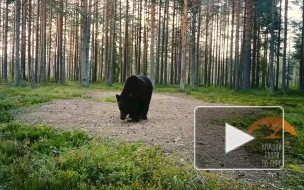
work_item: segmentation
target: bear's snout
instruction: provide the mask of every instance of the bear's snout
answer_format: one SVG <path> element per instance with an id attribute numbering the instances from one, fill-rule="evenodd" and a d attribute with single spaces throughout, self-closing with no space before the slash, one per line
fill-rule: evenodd
<path id="1" fill-rule="evenodd" d="M 120 112 L 120 119 L 122 120 L 126 119 L 127 114 L 122 112 Z"/>

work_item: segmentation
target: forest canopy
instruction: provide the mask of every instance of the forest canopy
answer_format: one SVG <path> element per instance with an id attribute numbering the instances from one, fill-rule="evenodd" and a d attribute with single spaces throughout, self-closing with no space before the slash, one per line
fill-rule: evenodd
<path id="1" fill-rule="evenodd" d="M 271 94 L 280 89 L 284 91 L 289 88 L 304 89 L 303 32 L 303 6 L 301 1 L 275 0 L 206 0 L 202 1 L 194 0 L 145 0 L 141 1 L 129 0 L 71 0 L 9 0 L 0 2 L 0 16 L 1 52 L 1 81 L 5 83 L 11 80 L 17 87 L 22 80 L 31 84 L 55 81 L 64 84 L 66 80 L 79 81 L 84 86 L 97 82 L 104 82 L 107 86 L 116 83 L 124 83 L 127 77 L 134 74 L 146 74 L 155 85 L 179 84 L 181 91 L 185 91 L 186 84 L 194 89 L 198 86 L 226 86 L 236 90 L 263 89 L 269 89 Z M 287 15 L 292 7 L 300 7 L 302 14 L 296 20 Z"/>

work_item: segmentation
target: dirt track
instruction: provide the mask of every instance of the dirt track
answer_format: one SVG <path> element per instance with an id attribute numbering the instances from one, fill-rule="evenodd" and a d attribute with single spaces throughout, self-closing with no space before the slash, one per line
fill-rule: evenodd
<path id="1" fill-rule="evenodd" d="M 93 135 L 98 134 L 106 135 L 130 142 L 140 141 L 145 144 L 159 144 L 164 151 L 171 153 L 173 152 L 179 154 L 181 158 L 193 160 L 194 115 L 194 109 L 196 106 L 211 105 L 221 105 L 219 104 L 206 103 L 181 94 L 174 94 L 174 95 L 154 93 L 152 98 L 148 115 L 148 120 L 141 121 L 136 123 L 119 120 L 119 111 L 116 103 L 104 102 L 96 101 L 110 97 L 115 98 L 115 94 L 120 92 L 106 92 L 90 91 L 88 95 L 92 97 L 88 99 L 77 98 L 69 100 L 55 100 L 51 102 L 43 104 L 36 108 L 30 109 L 17 115 L 16 119 L 22 122 L 32 124 L 47 124 L 59 129 L 65 129 L 74 127 L 88 132 Z M 255 171 L 225 171 L 223 172 L 218 172 L 222 177 L 229 178 L 233 178 L 244 183 L 251 184 L 258 184 L 269 188 L 280 187 L 282 182 L 280 179 L 284 179 L 284 173 L 281 171 L 277 172 Z"/>

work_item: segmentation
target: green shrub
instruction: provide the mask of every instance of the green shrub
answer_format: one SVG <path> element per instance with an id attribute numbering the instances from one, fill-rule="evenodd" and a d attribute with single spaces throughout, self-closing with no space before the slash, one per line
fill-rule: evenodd
<path id="1" fill-rule="evenodd" d="M 129 144 L 104 138 L 91 138 L 85 133 L 76 130 L 60 132 L 56 132 L 52 129 L 45 126 L 30 126 L 13 123 L 0 126 L 0 134 L 2 134 L 0 141 L 0 187 L 5 187 L 9 189 L 114 189 L 179 189 L 190 189 L 201 188 L 199 182 L 195 178 L 198 174 L 191 168 L 186 163 L 182 163 L 173 157 L 169 158 L 160 150 L 159 146 L 146 147 L 138 143 Z M 208 184 L 212 186 L 211 180 Z"/>

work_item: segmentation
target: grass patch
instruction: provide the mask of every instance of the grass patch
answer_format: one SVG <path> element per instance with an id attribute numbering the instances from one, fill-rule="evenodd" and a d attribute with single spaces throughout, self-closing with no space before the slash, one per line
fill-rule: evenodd
<path id="1" fill-rule="evenodd" d="M 138 143 L 124 143 L 104 138 L 91 138 L 85 133 L 78 131 L 71 131 L 57 132 L 52 129 L 45 126 L 40 126 L 36 127 L 11 123 L 0 126 L 0 188 L 17 189 L 103 189 L 193 189 L 202 188 L 202 184 L 200 184 L 198 175 L 191 166 L 181 162 L 172 156 L 171 158 L 165 155 L 158 146 L 149 147 L 145 147 Z M 207 186 L 215 187 L 213 181 L 206 181 Z"/>
<path id="2" fill-rule="evenodd" d="M 10 109 L 21 108 L 29 106 L 47 102 L 53 99 L 68 99 L 72 98 L 77 97 L 87 98 L 88 96 L 78 88 L 75 86 L 67 86 L 53 85 L 49 84 L 44 86 L 38 85 L 35 87 L 28 86 L 18 87 L 13 87 L 10 85 L 0 85 L 1 90 L 0 91 L 0 123 L 5 123 L 13 120 L 14 119 L 13 115 L 9 111 Z"/>
<path id="3" fill-rule="evenodd" d="M 113 97 L 106 97 L 104 101 L 110 103 L 115 103 L 118 101 Z"/>
<path id="4" fill-rule="evenodd" d="M 98 102 L 104 102 L 113 103 L 117 103 L 117 101 L 114 97 L 110 97 L 102 98 L 104 97 L 99 97 L 95 100 Z"/>

